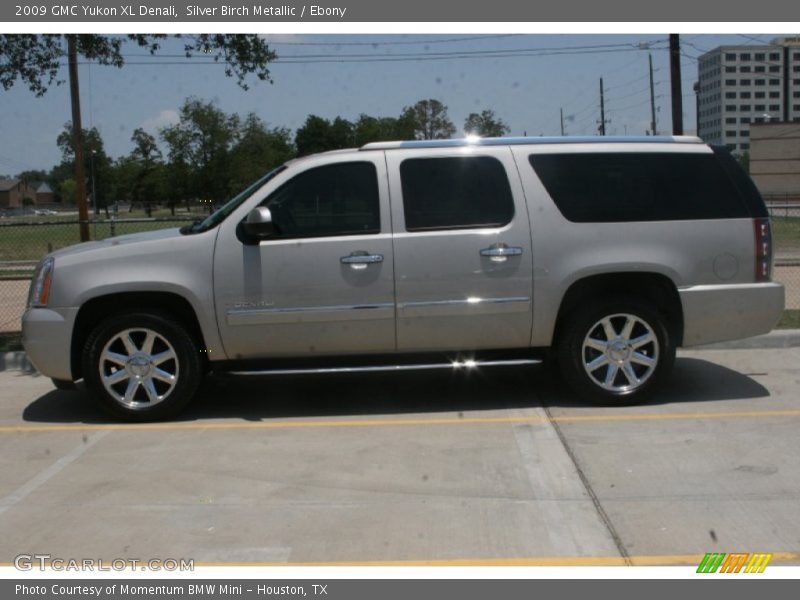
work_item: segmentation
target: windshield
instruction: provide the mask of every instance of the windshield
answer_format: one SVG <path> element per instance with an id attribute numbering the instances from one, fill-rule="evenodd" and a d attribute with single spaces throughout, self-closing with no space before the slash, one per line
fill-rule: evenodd
<path id="1" fill-rule="evenodd" d="M 268 173 L 253 183 L 203 220 L 197 221 L 180 229 L 181 233 L 188 234 L 206 231 L 216 226 L 225 219 L 237 208 L 264 184 L 286 169 L 286 165 L 281 165 Z"/>

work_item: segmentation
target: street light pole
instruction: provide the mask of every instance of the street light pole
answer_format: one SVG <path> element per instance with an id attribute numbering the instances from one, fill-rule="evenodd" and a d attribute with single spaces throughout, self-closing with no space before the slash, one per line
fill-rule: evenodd
<path id="1" fill-rule="evenodd" d="M 99 208 L 97 203 L 96 192 L 95 176 L 94 167 L 94 157 L 96 153 L 96 149 L 91 149 L 90 160 L 91 178 L 92 186 L 92 203 L 94 214 L 97 215 L 99 214 Z"/>

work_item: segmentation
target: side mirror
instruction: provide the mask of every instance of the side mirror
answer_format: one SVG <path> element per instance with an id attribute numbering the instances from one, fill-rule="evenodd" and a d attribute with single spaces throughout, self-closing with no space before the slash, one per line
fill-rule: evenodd
<path id="1" fill-rule="evenodd" d="M 258 240 L 266 239 L 275 234 L 275 228 L 269 208 L 265 207 L 256 207 L 248 214 L 246 219 L 242 224 L 244 233 L 251 238 Z"/>

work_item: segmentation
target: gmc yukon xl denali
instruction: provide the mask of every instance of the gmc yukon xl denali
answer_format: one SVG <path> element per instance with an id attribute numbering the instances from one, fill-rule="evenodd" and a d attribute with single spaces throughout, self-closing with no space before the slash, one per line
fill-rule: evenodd
<path id="1" fill-rule="evenodd" d="M 23 323 L 23 342 L 33 364 L 61 388 L 81 379 L 103 407 L 122 419 L 147 420 L 173 416 L 191 400 L 206 372 L 277 373 L 346 369 L 479 368 L 500 364 L 526 364 L 550 357 L 582 400 L 609 403 L 642 401 L 652 395 L 670 371 L 677 348 L 768 333 L 784 308 L 784 288 L 771 280 L 772 244 L 768 212 L 755 186 L 727 152 L 689 137 L 599 138 L 510 138 L 372 143 L 359 149 L 330 152 L 297 159 L 274 170 L 202 221 L 189 226 L 84 243 L 49 254 L 36 270 Z"/>

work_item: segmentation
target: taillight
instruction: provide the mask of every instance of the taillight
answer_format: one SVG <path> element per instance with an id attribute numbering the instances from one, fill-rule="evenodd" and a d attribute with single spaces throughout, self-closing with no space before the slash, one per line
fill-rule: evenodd
<path id="1" fill-rule="evenodd" d="M 771 228 L 769 218 L 755 218 L 754 223 L 755 253 L 755 282 L 771 281 L 772 257 L 772 241 Z"/>

